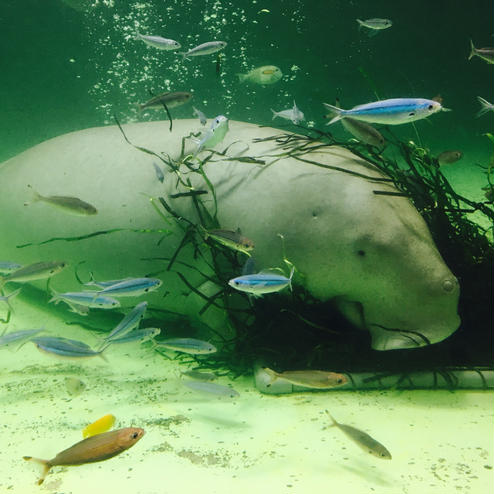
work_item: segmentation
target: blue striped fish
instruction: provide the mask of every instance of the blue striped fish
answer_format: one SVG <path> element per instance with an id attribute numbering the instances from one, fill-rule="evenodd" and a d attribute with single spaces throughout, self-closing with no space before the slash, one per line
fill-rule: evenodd
<path id="1" fill-rule="evenodd" d="M 357 106 L 349 110 L 345 110 L 329 104 L 323 103 L 325 107 L 336 115 L 336 116 L 329 121 L 328 125 L 332 124 L 346 117 L 350 117 L 356 120 L 372 123 L 378 123 L 388 125 L 397 125 L 411 122 L 425 118 L 440 111 L 450 111 L 443 107 L 440 102 L 428 99 L 414 98 L 394 98 L 365 104 Z"/>
<path id="2" fill-rule="evenodd" d="M 162 282 L 160 279 L 143 277 L 145 278 L 132 278 L 120 281 L 114 284 L 104 287 L 102 290 L 98 291 L 98 295 L 111 295 L 116 297 L 133 296 L 139 296 L 157 289 L 161 286 Z"/>
<path id="3" fill-rule="evenodd" d="M 121 338 L 126 335 L 140 324 L 140 322 L 143 317 L 148 305 L 148 303 L 144 301 L 139 304 L 130 311 L 121 321 L 110 333 L 105 339 L 106 342 L 112 341 L 118 338 Z"/>
<path id="4" fill-rule="evenodd" d="M 98 351 L 93 350 L 88 345 L 81 341 L 60 337 L 34 337 L 29 340 L 34 343 L 38 349 L 47 353 L 62 357 L 78 359 L 79 358 L 85 358 L 97 356 L 102 356 L 102 353 L 109 344 Z"/>
<path id="5" fill-rule="evenodd" d="M 289 277 L 272 273 L 260 273 L 241 276 L 230 280 L 229 285 L 237 290 L 258 296 L 269 293 L 277 292 L 289 286 L 291 290 L 291 282 L 294 270 L 292 270 Z"/>

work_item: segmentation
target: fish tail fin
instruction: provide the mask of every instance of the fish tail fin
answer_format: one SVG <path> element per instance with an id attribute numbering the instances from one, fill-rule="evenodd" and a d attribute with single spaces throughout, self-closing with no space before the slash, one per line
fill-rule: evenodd
<path id="1" fill-rule="evenodd" d="M 33 194 L 33 196 L 31 202 L 26 202 L 25 201 L 24 206 L 28 206 L 29 204 L 37 202 L 42 200 L 43 198 L 43 196 L 36 191 L 32 186 L 33 185 L 28 184 L 27 187 L 30 188 Z"/>
<path id="2" fill-rule="evenodd" d="M 273 120 L 278 116 L 278 112 L 277 112 L 273 109 L 271 107 L 272 115 L 273 113 L 272 120 Z"/>
<path id="3" fill-rule="evenodd" d="M 265 373 L 269 376 L 269 382 L 266 383 L 266 387 L 270 387 L 277 379 L 278 377 L 275 371 L 267 367 L 264 367 L 263 369 Z"/>
<path id="4" fill-rule="evenodd" d="M 185 59 L 189 60 L 188 56 L 187 58 L 186 52 L 177 52 L 177 54 L 182 56 L 182 60 L 187 60 Z"/>
<path id="5" fill-rule="evenodd" d="M 337 426 L 338 424 L 338 423 L 330 413 L 328 410 L 325 410 L 326 414 L 328 415 L 332 422 L 329 426 L 330 427 Z"/>
<path id="6" fill-rule="evenodd" d="M 247 77 L 247 75 L 245 74 L 237 73 L 239 74 L 235 74 L 239 77 L 239 81 L 240 83 L 245 82 L 245 81 Z"/>
<path id="7" fill-rule="evenodd" d="M 295 271 L 295 267 L 293 266 L 292 266 L 289 277 L 289 287 L 290 291 L 294 291 L 292 289 L 292 281 L 293 275 Z"/>
<path id="8" fill-rule="evenodd" d="M 43 471 L 41 477 L 38 479 L 37 484 L 40 485 L 44 482 L 45 478 L 52 466 L 52 465 L 49 460 L 46 460 L 29 456 L 23 456 L 23 459 L 27 461 L 32 461 L 41 464 L 43 467 Z"/>
<path id="9" fill-rule="evenodd" d="M 59 293 L 51 287 L 50 288 L 51 296 L 52 296 L 48 302 L 48 303 L 55 302 L 55 305 L 57 305 L 60 301 Z"/>
<path id="10" fill-rule="evenodd" d="M 329 103 L 323 103 L 326 109 L 330 111 L 331 113 L 335 115 L 326 125 L 330 125 L 342 119 L 344 110 L 341 109 L 336 106 L 328 104 Z"/>
<path id="11" fill-rule="evenodd" d="M 476 54 L 476 49 L 474 45 L 472 40 L 470 38 L 470 49 L 471 49 L 470 53 L 468 57 L 468 60 L 471 60 Z"/>
<path id="12" fill-rule="evenodd" d="M 477 100 L 478 100 L 481 106 L 480 110 L 477 112 L 476 116 L 479 117 L 490 110 L 491 110 L 493 105 L 483 98 L 479 96 L 477 96 Z"/>
<path id="13" fill-rule="evenodd" d="M 4 297 L 6 298 L 3 300 L 5 301 L 10 311 L 13 312 L 13 309 L 11 305 L 10 304 L 10 299 L 13 298 L 19 294 L 22 289 L 22 287 L 19 288 L 8 295 Z"/>
<path id="14" fill-rule="evenodd" d="M 362 20 L 358 19 L 356 19 L 357 22 L 359 26 L 359 30 L 361 30 L 363 26 L 364 22 Z"/>

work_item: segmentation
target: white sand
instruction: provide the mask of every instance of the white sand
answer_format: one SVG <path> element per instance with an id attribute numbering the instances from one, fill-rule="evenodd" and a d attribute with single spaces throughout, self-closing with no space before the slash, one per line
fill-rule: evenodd
<path id="1" fill-rule="evenodd" d="M 493 409 L 492 392 L 402 391 L 304 393 L 277 397 L 259 394 L 249 377 L 232 382 L 220 377 L 219 383 L 233 385 L 241 396 L 233 400 L 200 395 L 183 386 L 178 375 L 186 367 L 177 361 L 169 361 L 146 348 L 129 345 L 110 348 L 107 353 L 108 363 L 99 358 L 77 362 L 53 359 L 29 343 L 16 352 L 0 348 L 0 421 L 3 431 L 0 452 L 0 494 L 16 493 L 91 494 L 115 493 L 122 494 L 242 494 L 285 493 L 414 494 L 489 493 L 493 487 Z M 24 454 L 48 459 L 82 439 L 81 431 L 87 424 L 107 413 L 117 416 L 116 427 L 139 426 L 146 430 L 145 436 L 130 450 L 110 460 L 78 467 L 54 467 L 42 486 L 34 485 L 42 468 L 22 460 Z M 16 310 L 9 328 L 18 329 L 46 326 L 52 334 L 80 339 L 96 346 L 98 337 L 86 329 L 66 324 L 51 313 L 34 309 L 20 299 L 13 302 Z M 380 460 L 364 453 L 335 428 L 328 428 L 327 409 L 341 422 L 363 429 L 385 445 L 393 455 L 392 461 Z M 88 385 L 80 396 L 69 397 L 64 381 L 66 376 L 77 376 Z"/>

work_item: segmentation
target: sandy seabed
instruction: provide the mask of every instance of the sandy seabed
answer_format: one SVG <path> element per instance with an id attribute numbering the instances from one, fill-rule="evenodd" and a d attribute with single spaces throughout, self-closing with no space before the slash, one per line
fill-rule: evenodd
<path id="1" fill-rule="evenodd" d="M 183 385 L 180 371 L 188 368 L 177 360 L 166 360 L 149 347 L 130 345 L 109 348 L 106 352 L 107 363 L 100 357 L 78 362 L 55 359 L 38 351 L 30 342 L 15 352 L 0 349 L 0 421 L 3 431 L 0 452 L 0 493 L 102 494 L 111 492 L 121 494 L 232 494 L 344 493 L 355 494 L 450 494 L 454 492 L 481 494 L 491 492 L 494 485 L 494 420 L 493 393 L 484 391 L 333 391 L 276 396 L 260 394 L 255 388 L 251 377 L 233 381 L 221 376 L 217 383 L 232 385 L 241 395 L 236 399 L 225 399 L 196 393 Z M 133 448 L 107 461 L 75 467 L 54 467 L 42 486 L 35 485 L 42 467 L 22 459 L 25 454 L 48 459 L 82 439 L 82 428 L 108 412 L 117 417 L 116 427 L 138 426 L 145 429 L 146 434 Z M 44 326 L 50 334 L 78 339 L 97 347 L 98 339 L 92 332 L 76 325 L 69 325 L 49 311 L 41 311 L 20 299 L 15 301 L 15 314 L 8 330 L 24 329 Z M 365 430 L 389 449 L 393 456 L 391 461 L 379 460 L 362 451 L 336 428 L 328 428 L 327 408 L 341 422 Z M 77 377 L 87 385 L 77 397 L 69 395 L 65 382 L 66 377 Z"/>

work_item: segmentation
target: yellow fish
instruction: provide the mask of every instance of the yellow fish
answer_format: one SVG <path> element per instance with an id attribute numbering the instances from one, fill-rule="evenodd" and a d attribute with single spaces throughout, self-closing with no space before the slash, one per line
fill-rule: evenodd
<path id="1" fill-rule="evenodd" d="M 84 438 L 86 438 L 109 431 L 114 425 L 116 420 L 115 416 L 111 414 L 107 414 L 85 427 L 82 432 Z"/>

